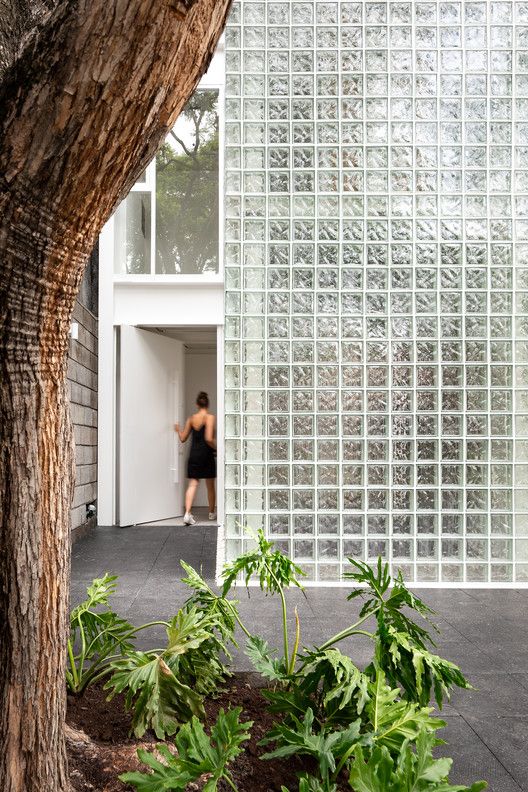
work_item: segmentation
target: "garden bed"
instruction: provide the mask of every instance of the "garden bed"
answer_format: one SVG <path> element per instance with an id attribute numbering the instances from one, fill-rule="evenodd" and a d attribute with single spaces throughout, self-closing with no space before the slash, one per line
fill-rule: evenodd
<path id="1" fill-rule="evenodd" d="M 300 621 L 295 611 L 295 640 L 289 645 L 286 586 L 299 585 L 300 570 L 268 541 L 261 530 L 254 538 L 258 547 L 225 567 L 223 592 L 218 595 L 194 569 L 181 562 L 188 577 L 182 579 L 194 593 L 170 621 L 156 621 L 135 627 L 112 610 L 107 598 L 115 592 L 117 577 L 107 574 L 87 587 L 87 599 L 71 613 L 66 680 L 70 691 L 67 734 L 73 792 L 159 792 L 170 789 L 228 792 L 350 792 L 351 788 L 385 792 L 410 788 L 431 792 L 482 792 L 487 783 L 476 782 L 469 787 L 448 785 L 451 759 L 434 759 L 435 733 L 446 724 L 433 716 L 432 697 L 440 708 L 454 686 L 467 689 L 470 685 L 458 667 L 427 649 L 432 642 L 426 626 L 432 610 L 406 587 L 401 575 L 393 579 L 380 558 L 375 568 L 351 558 L 348 577 L 359 585 L 347 597 L 364 599 L 358 620 L 317 646 L 299 651 Z M 282 655 L 259 636 L 251 634 L 240 618 L 236 601 L 226 596 L 242 572 L 247 580 L 257 576 L 262 590 L 280 599 Z M 226 645 L 236 644 L 237 627 L 244 635 L 245 651 L 257 673 L 230 675 L 225 663 Z M 363 671 L 336 645 L 355 634 L 372 639 L 372 660 Z M 163 625 L 167 635 L 167 647 L 143 652 L 135 650 L 133 640 L 140 631 Z M 113 695 L 111 703 L 101 686 L 103 678 Z"/>
<path id="2" fill-rule="evenodd" d="M 139 746 L 152 750 L 157 742 L 155 735 L 148 733 L 141 739 L 130 737 L 130 716 L 124 710 L 123 696 L 117 696 L 110 702 L 105 701 L 107 693 L 99 684 L 89 688 L 82 697 L 68 696 L 67 722 L 72 729 L 82 731 L 90 738 L 89 742 L 69 740 L 69 762 L 70 776 L 74 792 L 123 792 L 134 789 L 118 780 L 118 775 L 127 771 L 146 770 L 137 760 L 136 751 Z M 231 766 L 232 776 L 240 792 L 280 792 L 282 785 L 297 788 L 296 773 L 303 770 L 314 771 L 314 762 L 308 757 L 293 757 L 287 760 L 261 761 L 259 757 L 266 751 L 266 747 L 256 744 L 278 719 L 265 710 L 266 703 L 261 693 L 262 678 L 252 673 L 233 675 L 219 696 L 206 702 L 207 726 L 214 722 L 220 709 L 238 706 L 243 708 L 241 721 L 254 721 L 250 739 L 245 745 L 245 750 Z M 189 784 L 189 790 L 200 790 L 204 784 Z M 230 788 L 221 781 L 219 788 L 226 791 Z M 351 787 L 343 786 L 349 792 Z"/>

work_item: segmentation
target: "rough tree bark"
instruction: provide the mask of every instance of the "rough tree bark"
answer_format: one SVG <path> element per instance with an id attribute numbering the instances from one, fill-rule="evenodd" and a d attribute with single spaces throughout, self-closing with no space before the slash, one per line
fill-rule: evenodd
<path id="1" fill-rule="evenodd" d="M 2 79 L 0 90 L 0 785 L 1 792 L 61 792 L 69 788 L 63 738 L 65 704 L 64 662 L 69 586 L 69 512 L 73 481 L 71 435 L 65 387 L 65 365 L 70 318 L 85 263 L 102 226 L 154 154 L 208 64 L 222 30 L 230 0 L 64 0 L 50 13 Z"/>
<path id="2" fill-rule="evenodd" d="M 0 76 L 4 73 L 7 68 L 14 63 L 24 46 L 27 36 L 40 26 L 60 0 L 0 0 Z"/>

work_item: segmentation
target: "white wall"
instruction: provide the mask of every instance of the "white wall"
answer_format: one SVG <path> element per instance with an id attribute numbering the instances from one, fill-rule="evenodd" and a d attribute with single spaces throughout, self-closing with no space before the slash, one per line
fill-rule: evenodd
<path id="1" fill-rule="evenodd" d="M 185 353 L 185 396 L 186 418 L 196 411 L 196 397 L 201 390 L 208 393 L 210 401 L 209 411 L 217 417 L 217 364 L 216 351 L 201 352 L 191 348 Z M 207 499 L 205 482 L 201 480 L 195 500 L 195 506 L 207 506 Z M 190 439 L 186 445 L 186 455 L 188 455 L 190 444 Z"/>
<path id="2" fill-rule="evenodd" d="M 172 280 L 168 280 L 165 276 L 128 276 L 128 280 L 113 281 L 113 321 L 114 325 L 165 326 L 176 325 L 183 326 L 190 325 L 217 326 L 224 323 L 223 295 L 224 291 L 222 279 L 215 275 L 215 280 L 200 276 L 204 280 L 199 283 L 179 282 L 184 276 L 171 276 Z"/>
<path id="3" fill-rule="evenodd" d="M 115 462 L 116 448 L 116 340 L 115 327 L 121 325 L 144 326 L 194 326 L 198 322 L 219 330 L 219 361 L 202 369 L 212 372 L 213 384 L 198 382 L 192 400 L 200 389 L 209 390 L 216 411 L 216 370 L 223 376 L 223 338 L 222 327 L 224 323 L 223 252 L 223 206 L 221 197 L 220 205 L 219 248 L 219 272 L 210 275 L 186 276 L 139 275 L 122 278 L 114 275 L 115 261 L 114 217 L 109 219 L 100 237 L 99 297 L 99 378 L 98 399 L 99 421 L 98 444 L 98 525 L 110 525 L 114 523 L 116 512 Z M 224 57 L 224 41 L 222 36 L 210 66 L 200 83 L 201 87 L 219 87 L 219 107 L 223 107 L 225 74 Z M 223 196 L 224 147 L 223 110 L 220 115 L 220 174 L 219 196 Z M 223 414 L 219 418 L 219 459 L 223 458 Z M 223 505 L 223 473 L 220 467 L 221 482 L 220 495 L 220 515 Z M 220 407 L 223 412 L 223 393 L 220 393 Z"/>

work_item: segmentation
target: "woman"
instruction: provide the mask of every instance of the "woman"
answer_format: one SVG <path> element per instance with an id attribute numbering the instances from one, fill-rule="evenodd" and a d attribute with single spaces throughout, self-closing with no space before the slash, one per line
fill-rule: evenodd
<path id="1" fill-rule="evenodd" d="M 207 393 L 201 391 L 196 399 L 197 412 L 187 419 L 184 429 L 180 429 L 179 423 L 175 423 L 175 430 L 178 434 L 180 440 L 183 444 L 192 434 L 192 440 L 187 469 L 189 482 L 185 497 L 185 505 L 184 524 L 192 526 L 196 522 L 191 511 L 199 481 L 203 477 L 206 481 L 209 510 L 209 520 L 216 520 L 215 502 L 216 498 L 215 493 L 216 463 L 215 417 L 208 412 L 209 400 Z"/>

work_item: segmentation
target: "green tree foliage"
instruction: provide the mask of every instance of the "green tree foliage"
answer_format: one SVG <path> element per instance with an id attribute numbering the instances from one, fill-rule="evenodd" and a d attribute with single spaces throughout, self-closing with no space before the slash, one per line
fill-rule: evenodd
<path id="1" fill-rule="evenodd" d="M 214 90 L 197 90 L 183 110 L 178 123 L 158 152 L 156 159 L 156 271 L 165 274 L 214 272 L 217 268 L 218 251 L 219 173 L 219 126 L 217 110 L 218 92 Z M 178 132 L 180 126 L 184 131 Z"/>

